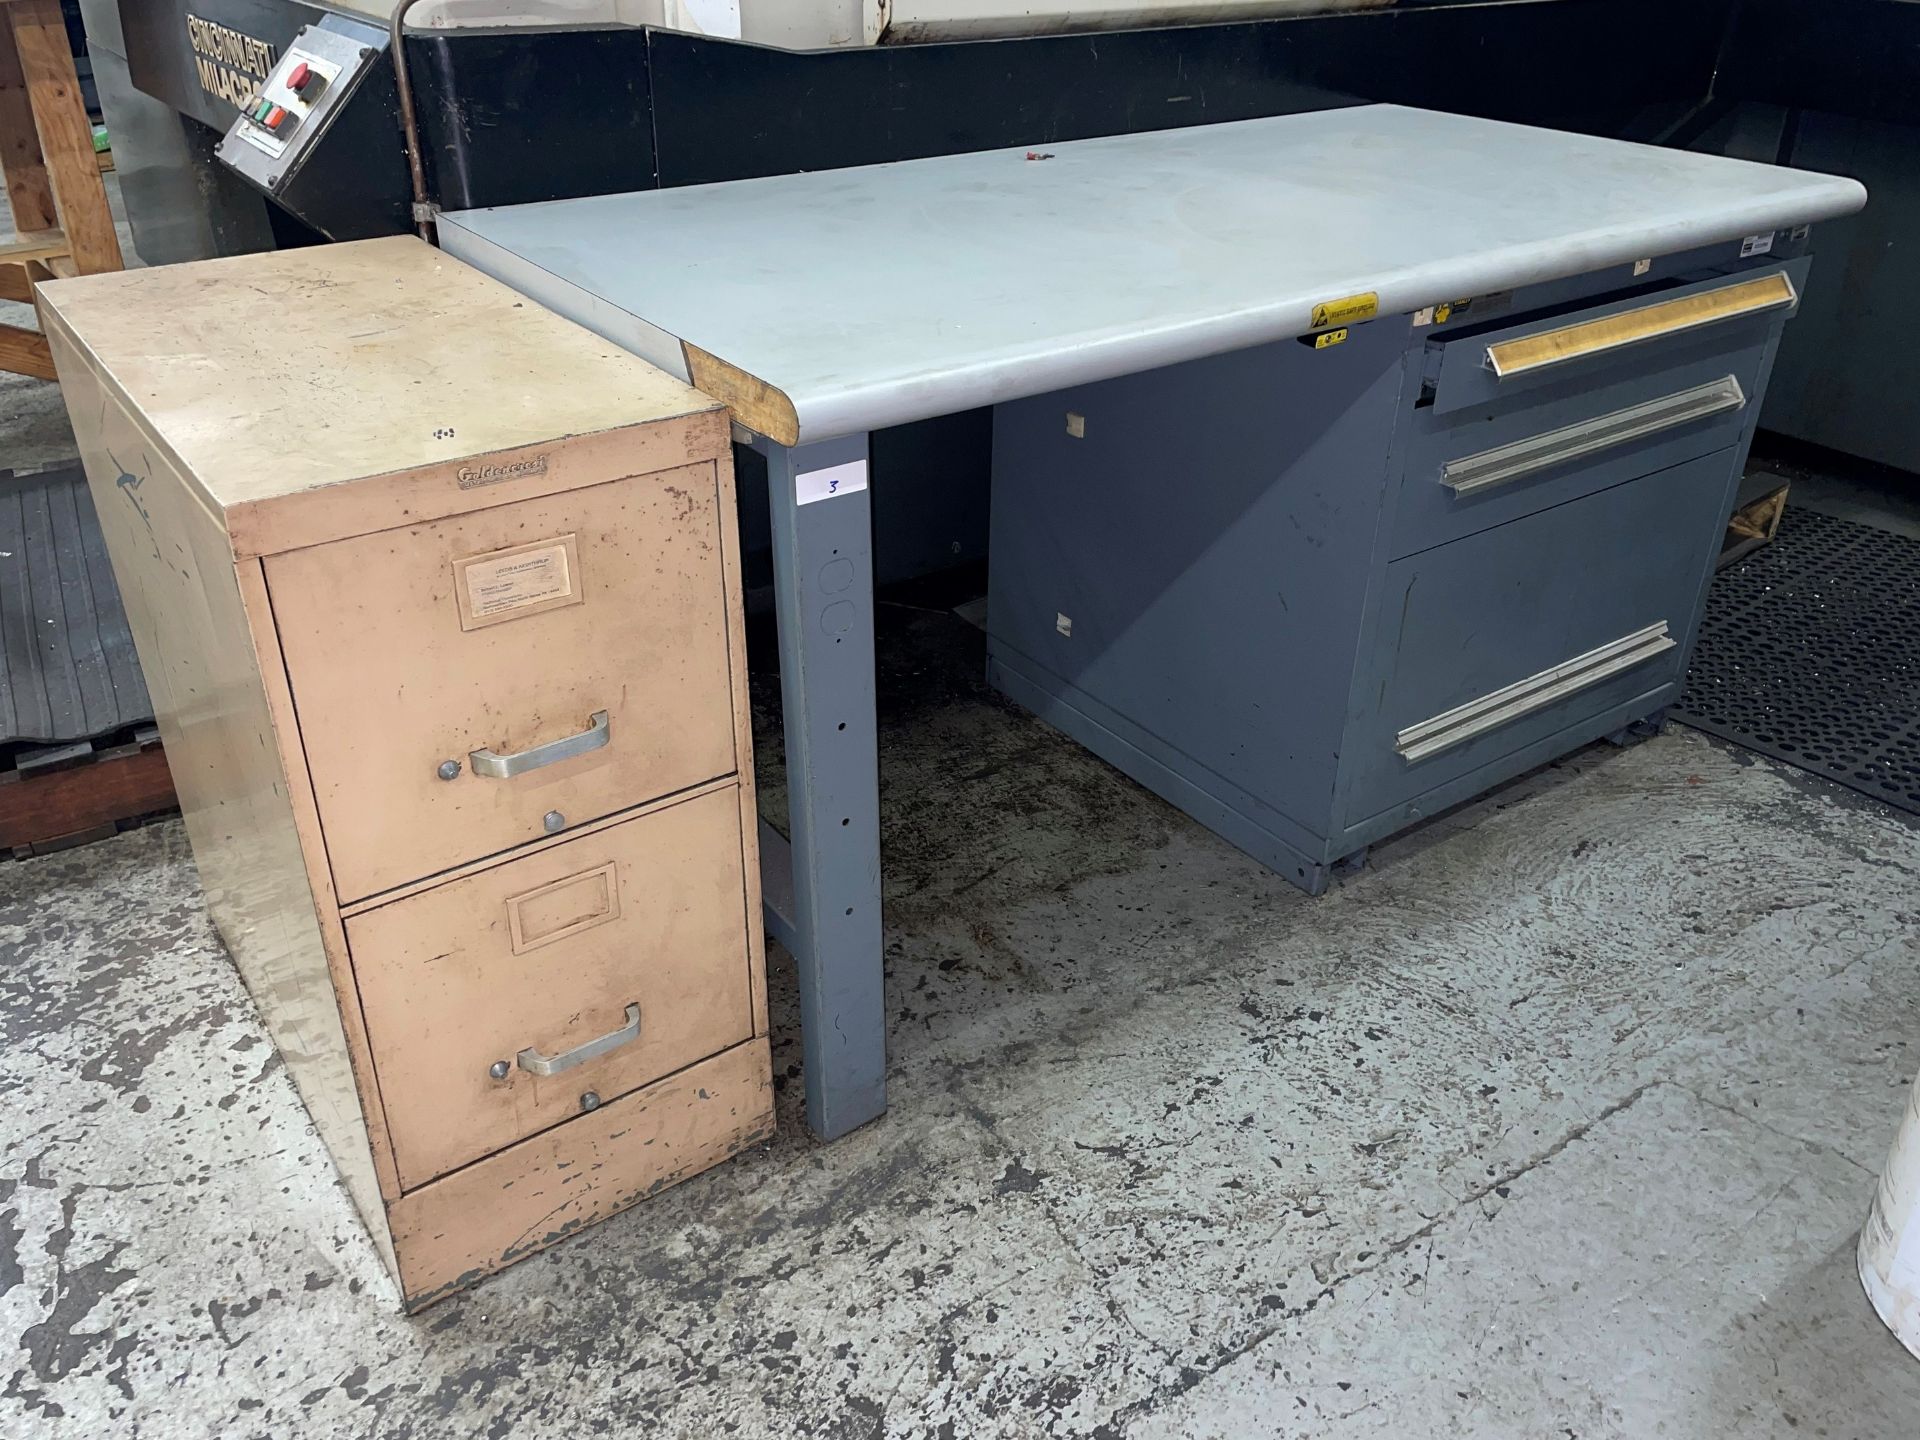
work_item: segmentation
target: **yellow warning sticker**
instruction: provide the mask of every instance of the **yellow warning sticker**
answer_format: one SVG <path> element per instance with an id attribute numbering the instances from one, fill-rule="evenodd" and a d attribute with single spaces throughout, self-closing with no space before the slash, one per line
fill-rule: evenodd
<path id="1" fill-rule="evenodd" d="M 1350 331 L 1343 327 L 1338 329 L 1322 333 L 1314 337 L 1314 349 L 1326 349 L 1343 343 L 1348 339 Z"/>
<path id="2" fill-rule="evenodd" d="M 1365 292 L 1313 306 L 1310 328 L 1316 330 L 1346 325 L 1374 318 L 1378 314 L 1379 300 L 1376 292 Z"/>

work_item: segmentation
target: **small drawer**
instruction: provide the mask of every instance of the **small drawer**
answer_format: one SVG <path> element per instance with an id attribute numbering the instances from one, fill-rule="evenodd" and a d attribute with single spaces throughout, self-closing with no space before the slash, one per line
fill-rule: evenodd
<path id="1" fill-rule="evenodd" d="M 402 1188 L 408 1189 L 583 1113 L 583 1095 L 609 1101 L 753 1036 L 752 979 L 738 786 L 726 786 L 345 919 L 348 943 Z"/>
<path id="2" fill-rule="evenodd" d="M 1387 566 L 1370 675 L 1361 684 L 1370 708 L 1356 722 L 1344 823 L 1357 824 L 1511 753 L 1678 680 L 1724 519 L 1737 454 L 1724 450 L 1399 560 Z"/>
<path id="3" fill-rule="evenodd" d="M 265 568 L 338 898 L 346 904 L 736 771 L 726 608 L 715 467 L 703 463 L 268 557 Z"/>
<path id="4" fill-rule="evenodd" d="M 1431 409 L 1440 416 L 1463 408 L 1497 406 L 1572 382 L 1589 384 L 1613 372 L 1644 375 L 1666 367 L 1673 353 L 1703 347 L 1730 355 L 1760 344 L 1796 308 L 1807 263 L 1803 260 L 1760 272 L 1659 290 L 1632 298 L 1500 328 L 1436 334 L 1427 344 L 1438 360 Z"/>
<path id="5" fill-rule="evenodd" d="M 1456 410 L 1443 415 L 1420 409 L 1407 418 L 1401 448 L 1405 456 L 1393 512 L 1390 556 L 1398 558 L 1738 444 L 1755 421 L 1754 403 L 1764 380 L 1771 332 L 1732 354 L 1705 337 L 1664 352 L 1658 369 L 1588 377 L 1570 376 L 1509 403 Z"/>

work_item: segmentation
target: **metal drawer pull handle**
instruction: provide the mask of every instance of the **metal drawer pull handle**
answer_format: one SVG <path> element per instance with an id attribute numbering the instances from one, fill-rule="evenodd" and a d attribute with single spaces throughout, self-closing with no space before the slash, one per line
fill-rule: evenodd
<path id="1" fill-rule="evenodd" d="M 1661 621 L 1397 733 L 1397 750 L 1409 763 L 1418 762 L 1476 738 L 1513 721 L 1536 712 L 1676 647 L 1666 621 Z"/>
<path id="2" fill-rule="evenodd" d="M 485 748 L 469 752 L 473 774 L 493 778 L 509 778 L 590 752 L 608 745 L 610 738 L 609 713 L 603 710 L 592 714 L 588 730 L 512 754 L 502 755 Z"/>
<path id="3" fill-rule="evenodd" d="M 557 1075 L 602 1056 L 639 1037 L 641 1026 L 641 1007 L 636 1001 L 625 1006 L 625 1023 L 622 1027 L 554 1056 L 542 1056 L 534 1046 L 519 1051 L 515 1061 L 519 1067 L 537 1076 L 548 1077 Z"/>
<path id="4" fill-rule="evenodd" d="M 1486 363 L 1501 379 L 1679 334 L 1707 326 L 1798 304 L 1798 295 L 1790 277 L 1780 272 L 1661 302 L 1618 314 L 1487 346 Z"/>
<path id="5" fill-rule="evenodd" d="M 1446 463 L 1442 469 L 1441 482 L 1459 495 L 1469 495 L 1505 484 L 1545 469 L 1653 436 L 1694 421 L 1743 409 L 1748 400 L 1737 378 L 1730 375 L 1716 381 Z"/>

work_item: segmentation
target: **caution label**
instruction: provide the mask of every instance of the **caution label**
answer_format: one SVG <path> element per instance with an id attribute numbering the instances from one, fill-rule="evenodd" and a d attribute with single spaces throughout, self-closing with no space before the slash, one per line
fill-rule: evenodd
<path id="1" fill-rule="evenodd" d="M 1350 331 L 1343 327 L 1320 334 L 1313 338 L 1315 349 L 1326 349 L 1343 343 L 1348 339 Z"/>
<path id="2" fill-rule="evenodd" d="M 1312 308 L 1310 328 L 1315 330 L 1346 325 L 1375 318 L 1380 308 L 1377 292 L 1367 292 L 1319 304 Z"/>

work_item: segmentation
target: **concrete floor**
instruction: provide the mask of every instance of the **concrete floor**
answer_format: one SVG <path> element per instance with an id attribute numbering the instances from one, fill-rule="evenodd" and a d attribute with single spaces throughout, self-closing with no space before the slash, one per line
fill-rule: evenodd
<path id="1" fill-rule="evenodd" d="M 1491 1437 L 1910 1437 L 1920 1428 L 1920 1370 L 1872 1317 L 1852 1273 L 1852 1246 L 1920 1053 L 1920 827 L 1849 794 L 1678 730 L 1625 752 L 1598 746 L 1376 850 L 1372 867 L 1314 903 L 1032 719 L 982 693 L 978 635 L 944 612 L 883 610 L 883 720 L 893 1111 L 832 1147 L 803 1130 L 791 962 L 772 957 L 780 1139 L 407 1320 L 210 926 L 177 821 L 0 872 L 0 1436 L 678 1436 Z M 0 466 L 34 467 L 72 453 L 52 387 L 0 382 Z M 781 781 L 766 677 L 758 677 L 764 802 L 778 808 Z"/>
<path id="2" fill-rule="evenodd" d="M 0 872 L 0 1331 L 12 1345 L 0 1435 L 1057 1436 L 1912 1437 L 1920 1410 L 1920 1369 L 1874 1320 L 1852 1274 L 1852 1246 L 1920 1051 L 1920 831 L 1882 809 L 1679 730 L 1624 752 L 1598 746 L 1378 850 L 1373 867 L 1314 903 L 1039 724 L 978 690 L 978 637 L 950 615 L 888 608 L 883 631 L 893 1110 L 832 1147 L 802 1129 L 791 965 L 775 954 L 773 1017 L 782 1087 L 780 1139 L 408 1321 L 200 909 L 192 862 L 176 821 Z"/>

